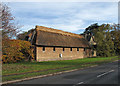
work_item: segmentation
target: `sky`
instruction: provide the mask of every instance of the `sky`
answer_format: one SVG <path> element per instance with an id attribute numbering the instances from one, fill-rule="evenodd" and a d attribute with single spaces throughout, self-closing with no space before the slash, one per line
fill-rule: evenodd
<path id="1" fill-rule="evenodd" d="M 36 25 L 48 27 L 61 30 L 78 34 L 83 33 L 85 29 L 86 28 L 92 24 L 97 23 L 100 25 L 104 23 L 106 24 L 107 23 L 111 24 L 114 23 L 118 23 L 118 3 L 116 2 L 10 2 L 6 4 L 12 9 L 10 9 L 12 14 L 15 18 L 16 22 L 22 26 L 20 29 L 23 31 L 27 31 L 33 28 L 35 28 Z"/>

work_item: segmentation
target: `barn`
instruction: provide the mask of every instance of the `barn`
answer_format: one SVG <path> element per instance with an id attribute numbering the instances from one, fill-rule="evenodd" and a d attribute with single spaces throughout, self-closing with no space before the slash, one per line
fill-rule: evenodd
<path id="1" fill-rule="evenodd" d="M 49 28 L 41 26 L 36 26 L 34 30 L 33 32 L 32 30 L 32 35 L 28 35 L 27 37 L 29 41 L 30 41 L 33 46 L 32 48 L 35 55 L 33 56 L 35 56 L 35 60 L 38 61 L 45 61 L 62 60 L 67 60 L 83 58 L 93 56 L 92 51 L 89 44 L 87 40 L 86 41 L 82 35 L 81 35 L 68 32 L 66 32 L 64 31 L 51 28 Z"/>

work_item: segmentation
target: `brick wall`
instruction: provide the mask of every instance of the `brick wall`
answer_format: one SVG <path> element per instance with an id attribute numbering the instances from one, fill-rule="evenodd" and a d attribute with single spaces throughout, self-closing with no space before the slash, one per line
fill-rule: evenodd
<path id="1" fill-rule="evenodd" d="M 45 47 L 45 51 L 43 51 L 43 47 L 36 47 L 36 60 L 39 61 L 43 61 L 58 60 L 67 60 L 74 59 L 83 58 L 87 56 L 84 56 L 84 49 L 83 48 L 79 48 L 79 51 L 77 51 L 77 48 L 72 48 L 72 51 L 70 51 L 70 48 L 64 48 L 64 50 L 63 52 L 63 48 L 55 48 L 55 51 L 53 51 L 53 47 Z M 62 57 L 60 58 L 59 54 L 62 54 Z M 87 52 L 89 52 L 88 50 Z M 87 55 L 88 57 L 88 54 Z"/>

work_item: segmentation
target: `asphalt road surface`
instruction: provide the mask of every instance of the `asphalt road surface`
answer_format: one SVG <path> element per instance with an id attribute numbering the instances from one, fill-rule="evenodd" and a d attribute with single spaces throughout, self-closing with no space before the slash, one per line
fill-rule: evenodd
<path id="1" fill-rule="evenodd" d="M 73 84 L 73 86 L 76 86 L 80 84 L 119 84 L 119 77 L 120 77 L 118 73 L 120 71 L 118 71 L 120 68 L 118 64 L 118 61 L 116 62 L 103 64 L 98 66 L 84 69 L 72 72 L 62 74 L 58 75 L 51 76 L 42 78 L 34 79 L 20 82 L 14 83 L 12 84 Z"/>

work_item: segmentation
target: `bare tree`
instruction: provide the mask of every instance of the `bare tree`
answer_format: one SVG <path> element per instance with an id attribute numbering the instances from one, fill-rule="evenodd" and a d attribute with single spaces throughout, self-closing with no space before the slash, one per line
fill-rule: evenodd
<path id="1" fill-rule="evenodd" d="M 20 28 L 17 24 L 16 26 L 14 19 L 15 19 L 12 15 L 10 11 L 10 9 L 6 4 L 0 3 L 1 6 L 2 4 L 2 8 L 0 9 L 2 13 L 1 17 L 0 15 L 2 22 L 2 38 L 5 39 L 7 39 L 5 38 L 9 39 L 16 36 L 17 32 L 19 32 L 19 28 Z"/>

